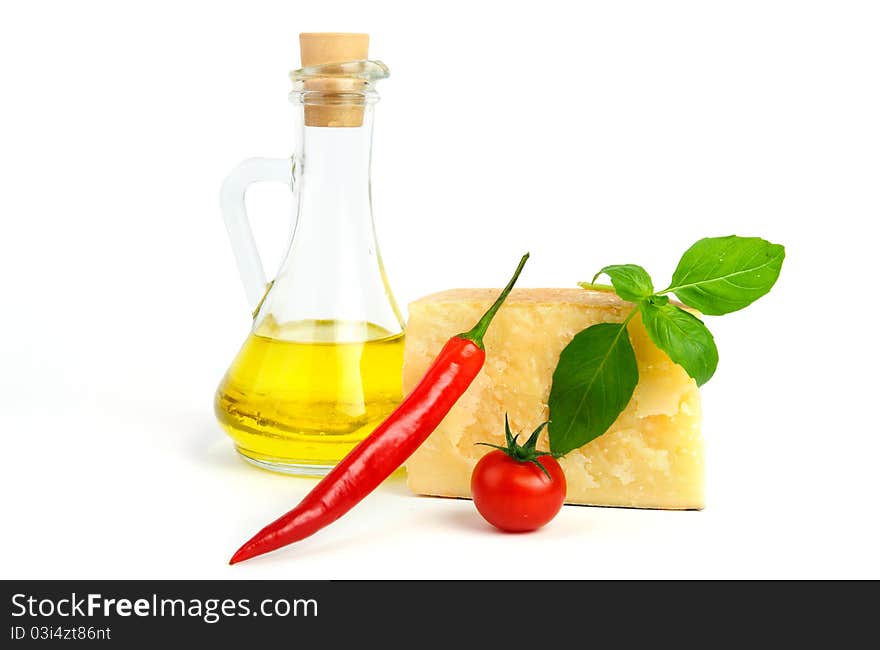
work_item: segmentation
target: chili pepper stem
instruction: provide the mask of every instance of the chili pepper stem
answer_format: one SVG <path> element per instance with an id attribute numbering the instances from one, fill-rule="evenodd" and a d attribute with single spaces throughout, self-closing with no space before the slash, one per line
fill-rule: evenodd
<path id="1" fill-rule="evenodd" d="M 484 350 L 483 339 L 493 318 L 513 288 L 525 264 L 529 257 L 528 251 L 522 257 L 512 277 L 509 282 L 501 292 L 496 300 L 472 329 L 464 333 L 459 334 L 458 338 L 468 340 L 474 343 L 479 349 Z"/>

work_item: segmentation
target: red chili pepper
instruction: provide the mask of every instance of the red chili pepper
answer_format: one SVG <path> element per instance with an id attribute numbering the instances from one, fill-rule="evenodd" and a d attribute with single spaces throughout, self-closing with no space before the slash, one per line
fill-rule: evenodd
<path id="1" fill-rule="evenodd" d="M 527 252 L 522 258 L 513 276 L 496 301 L 470 331 L 457 335 L 448 341 L 418 384 L 389 417 L 332 469 L 295 508 L 264 528 L 238 550 L 229 561 L 231 565 L 274 550 L 307 537 L 330 524 L 350 510 L 396 470 L 430 435 L 478 374 L 485 360 L 483 338 L 494 316 L 512 289 L 529 256 Z"/>

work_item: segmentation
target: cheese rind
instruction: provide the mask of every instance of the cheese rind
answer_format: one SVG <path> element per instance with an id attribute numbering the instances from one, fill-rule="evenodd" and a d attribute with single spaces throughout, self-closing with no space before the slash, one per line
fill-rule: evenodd
<path id="1" fill-rule="evenodd" d="M 514 431 L 528 432 L 548 418 L 548 399 L 553 373 L 560 353 L 577 332 L 600 322 L 622 322 L 633 307 L 612 293 L 577 289 L 514 289 L 496 316 L 484 340 L 487 356 L 484 368 L 436 430 L 406 463 L 409 487 L 418 494 L 470 498 L 470 476 L 475 464 L 489 449 L 476 442 L 503 443 L 503 422 L 506 411 Z M 568 483 L 566 503 L 665 509 L 701 509 L 704 504 L 703 440 L 700 431 L 700 396 L 695 382 L 651 342 L 639 318 L 633 318 L 628 327 L 641 377 L 629 405 L 605 434 L 560 459 Z M 498 289 L 458 289 L 428 296 L 410 304 L 404 358 L 403 382 L 406 393 L 414 387 L 449 337 L 470 329 L 497 296 Z M 549 449 L 546 431 L 539 441 L 539 449 Z"/>

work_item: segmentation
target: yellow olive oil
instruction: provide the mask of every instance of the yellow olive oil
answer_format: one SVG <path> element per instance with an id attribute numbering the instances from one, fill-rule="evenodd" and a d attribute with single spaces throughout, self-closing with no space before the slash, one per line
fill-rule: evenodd
<path id="1" fill-rule="evenodd" d="M 375 428 L 402 400 L 401 374 L 404 334 L 391 334 L 373 323 L 310 320 L 278 324 L 270 315 L 249 336 L 217 390 L 215 408 L 218 419 L 246 459 L 263 467 L 298 474 L 323 474 Z"/>

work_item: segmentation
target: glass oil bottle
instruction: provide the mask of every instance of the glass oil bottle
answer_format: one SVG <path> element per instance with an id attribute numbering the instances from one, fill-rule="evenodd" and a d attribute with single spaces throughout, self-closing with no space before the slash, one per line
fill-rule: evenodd
<path id="1" fill-rule="evenodd" d="M 374 230 L 370 193 L 370 162 L 376 82 L 389 76 L 383 63 L 367 60 L 368 38 L 366 34 L 301 34 L 302 68 L 290 74 L 294 85 L 290 97 L 296 109 L 298 139 L 292 159 L 251 159 L 243 162 L 226 180 L 220 193 L 224 217 L 254 318 L 252 330 L 215 393 L 216 416 L 244 459 L 265 469 L 301 475 L 323 475 L 401 402 L 401 374 L 404 336 L 402 319 L 386 278 Z M 267 283 L 244 207 L 244 193 L 251 182 L 276 181 L 291 185 L 296 213 L 289 248 L 273 281 Z"/>

